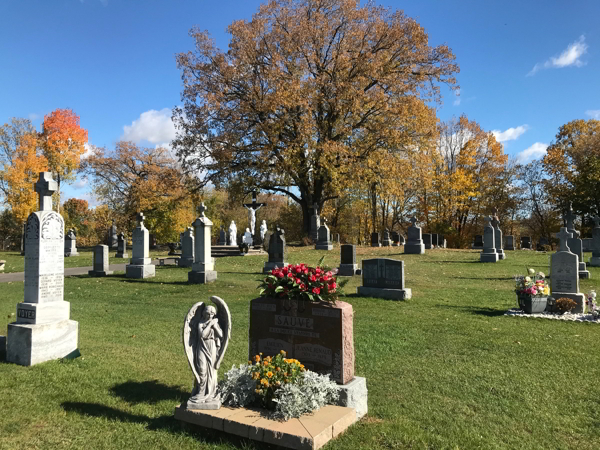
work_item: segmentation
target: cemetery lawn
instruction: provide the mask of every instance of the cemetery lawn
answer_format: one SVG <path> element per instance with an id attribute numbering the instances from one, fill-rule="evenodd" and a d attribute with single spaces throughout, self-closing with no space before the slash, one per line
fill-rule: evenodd
<path id="1" fill-rule="evenodd" d="M 526 251 L 507 251 L 507 259 L 494 264 L 481 264 L 478 251 L 432 250 L 423 255 L 404 255 L 396 248 L 358 248 L 356 258 L 389 257 L 405 260 L 406 287 L 412 288 L 413 299 L 403 302 L 357 297 L 355 293 L 361 277 L 354 277 L 346 287 L 346 300 L 354 306 L 355 374 L 366 377 L 369 391 L 369 414 L 326 447 L 330 449 L 600 449 L 600 325 L 502 316 L 505 311 L 516 304 L 512 277 L 530 267 L 548 273 L 549 254 Z M 49 362 L 28 368 L 0 362 L 0 449 L 252 449 L 273 448 L 232 436 L 179 423 L 173 419 L 173 408 L 188 397 L 194 381 L 181 344 L 181 330 L 185 315 L 192 304 L 218 294 L 228 302 L 233 318 L 232 338 L 219 375 L 234 365 L 247 362 L 248 302 L 258 294 L 256 288 L 265 257 L 217 258 L 218 281 L 209 285 L 187 285 L 187 268 L 157 267 L 155 279 L 127 280 L 122 272 L 106 278 L 72 277 L 65 279 L 65 300 L 71 302 L 71 319 L 78 321 L 80 358 Z M 17 302 L 23 300 L 23 283 L 5 283 L 0 301 L 0 334 L 6 334 L 6 324 L 13 321 Z M 325 263 L 335 267 L 339 261 L 339 247 L 330 252 L 289 247 L 288 262 L 314 264 L 325 254 Z M 600 269 L 591 267 L 591 280 L 581 280 L 581 292 L 600 287 Z"/>
<path id="2" fill-rule="evenodd" d="M 0 273 L 0 280 L 3 273 L 24 272 L 24 257 L 17 251 L 0 251 L 0 260 L 6 260 L 5 271 Z M 64 260 L 65 268 L 93 266 L 93 247 L 88 248 L 78 248 L 79 256 L 65 257 Z M 131 257 L 131 249 L 128 247 L 128 258 L 115 258 L 116 250 L 109 250 L 109 264 L 128 264 Z M 168 249 L 164 250 L 151 250 L 149 255 L 153 258 L 160 256 L 167 257 Z"/>

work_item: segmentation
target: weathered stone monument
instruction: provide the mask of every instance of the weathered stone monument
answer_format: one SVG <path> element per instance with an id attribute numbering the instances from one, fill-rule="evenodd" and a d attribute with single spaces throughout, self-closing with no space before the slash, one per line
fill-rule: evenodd
<path id="1" fill-rule="evenodd" d="M 422 239 L 426 250 L 428 250 L 432 248 L 432 235 L 428 233 L 424 233 L 423 235 L 422 233 Z"/>
<path id="2" fill-rule="evenodd" d="M 481 235 L 475 235 L 474 240 L 474 242 L 471 247 L 473 249 L 483 248 L 483 236 Z"/>
<path id="3" fill-rule="evenodd" d="M 593 217 L 593 219 L 595 225 L 592 231 L 592 256 L 589 261 L 590 266 L 596 267 L 600 267 L 600 219 L 597 215 Z"/>
<path id="4" fill-rule="evenodd" d="M 582 240 L 580 238 L 580 233 L 574 227 L 574 222 L 576 218 L 575 214 L 573 212 L 571 203 L 570 202 L 564 218 L 567 224 L 567 231 L 572 233 L 573 237 L 568 239 L 567 244 L 571 252 L 578 256 L 579 266 L 579 278 L 585 279 L 590 278 L 590 274 L 586 267 L 584 260 Z"/>
<path id="5" fill-rule="evenodd" d="M 122 232 L 118 235 L 117 250 L 117 251 L 115 255 L 115 258 L 128 258 L 129 256 L 127 252 L 127 242 L 125 238 L 125 236 L 123 232 Z"/>
<path id="6" fill-rule="evenodd" d="M 381 247 L 381 244 L 379 238 L 379 234 L 378 232 L 375 232 L 371 233 L 371 247 Z"/>
<path id="7" fill-rule="evenodd" d="M 325 217 L 323 220 L 323 224 L 319 227 L 317 244 L 315 246 L 315 250 L 332 250 L 333 248 L 330 231 L 326 223 L 327 221 Z"/>
<path id="8" fill-rule="evenodd" d="M 358 295 L 369 297 L 385 298 L 395 300 L 401 300 L 410 299 L 412 294 L 411 289 L 405 288 L 404 265 L 404 261 L 402 261 L 386 258 L 376 258 L 362 261 L 362 271 L 363 285 L 357 288 Z"/>
<path id="9" fill-rule="evenodd" d="M 356 263 L 356 249 L 355 245 L 345 244 L 340 247 L 341 256 L 340 261 L 340 265 L 338 269 L 338 276 L 353 276 L 357 273 L 358 267 Z"/>
<path id="10" fill-rule="evenodd" d="M 407 233 L 407 238 L 406 242 L 404 246 L 404 254 L 425 254 L 425 246 L 422 240 L 421 229 L 420 227 L 416 226 L 417 219 L 414 217 L 411 218 L 412 225 L 408 228 Z"/>
<path id="11" fill-rule="evenodd" d="M 268 273 L 277 268 L 282 268 L 288 265 L 286 261 L 286 244 L 284 234 L 284 230 L 277 225 L 275 230 L 271 235 L 269 240 L 268 259 L 263 268 L 263 273 Z"/>
<path id="12" fill-rule="evenodd" d="M 64 256 L 67 257 L 75 256 L 79 256 L 76 246 L 76 235 L 74 230 L 70 229 L 65 238 Z"/>
<path id="13" fill-rule="evenodd" d="M 180 267 L 192 267 L 194 262 L 195 250 L 195 242 L 194 235 L 192 227 L 187 227 L 185 232 L 183 233 L 182 242 L 182 254 L 178 262 Z"/>
<path id="14" fill-rule="evenodd" d="M 495 230 L 491 223 L 493 219 L 489 216 L 485 218 L 486 225 L 484 229 L 483 242 L 484 247 L 480 255 L 480 262 L 497 262 L 499 259 L 498 253 L 496 252 L 495 243 Z"/>
<path id="15" fill-rule="evenodd" d="M 571 312 L 576 313 L 583 313 L 585 304 L 585 295 L 579 292 L 579 258 L 577 254 L 571 252 L 568 246 L 568 241 L 572 238 L 573 233 L 568 231 L 567 227 L 562 227 L 560 232 L 555 235 L 560 241 L 560 246 L 558 251 L 551 255 L 551 277 L 550 275 L 552 297 L 558 299 L 562 297 L 566 297 L 573 300 L 577 303 L 577 307 Z"/>
<path id="16" fill-rule="evenodd" d="M 108 231 L 107 236 L 107 245 L 108 245 L 110 249 L 116 249 L 117 247 L 117 228 L 115 223 L 115 219 L 112 219 L 112 224 Z"/>
<path id="17" fill-rule="evenodd" d="M 8 362 L 29 366 L 50 360 L 77 355 L 78 329 L 78 322 L 70 320 L 70 304 L 64 300 L 64 219 L 56 212 L 52 211 L 52 195 L 57 189 L 57 183 L 53 180 L 50 172 L 41 172 L 34 186 L 39 196 L 39 211 L 30 214 L 26 223 L 26 232 L 24 288 L 24 301 L 17 304 L 16 322 L 8 324 L 6 358 Z"/>
<path id="18" fill-rule="evenodd" d="M 309 235 L 311 239 L 315 242 L 317 241 L 318 237 L 318 230 L 320 226 L 320 218 L 318 214 L 318 204 L 315 202 L 313 205 L 313 215 L 311 216 L 310 235 Z"/>
<path id="19" fill-rule="evenodd" d="M 195 257 L 192 269 L 188 274 L 188 283 L 203 284 L 215 281 L 217 278 L 217 271 L 214 270 L 214 259 L 211 255 L 211 233 L 213 224 L 211 220 L 203 213 L 207 210 L 203 202 L 198 208 L 199 215 L 193 223 L 195 239 L 194 243 L 195 247 Z"/>
<path id="20" fill-rule="evenodd" d="M 503 237 L 502 232 L 500 228 L 500 222 L 497 214 L 498 212 L 497 208 L 494 208 L 494 214 L 491 223 L 494 229 L 495 233 L 495 243 L 496 251 L 498 254 L 498 260 L 505 260 L 505 254 L 503 250 Z"/>
<path id="21" fill-rule="evenodd" d="M 94 247 L 93 260 L 93 270 L 87 272 L 89 275 L 95 277 L 103 277 L 114 273 L 109 270 L 109 264 L 108 245 L 98 245 Z"/>
<path id="22" fill-rule="evenodd" d="M 510 235 L 506 235 L 508 236 L 504 236 L 504 249 L 507 250 L 515 250 L 514 241 L 514 236 Z"/>
<path id="23" fill-rule="evenodd" d="M 126 277 L 129 278 L 140 279 L 155 277 L 155 266 L 151 264 L 151 259 L 149 256 L 149 233 L 143 223 L 144 215 L 141 211 L 137 216 L 138 226 L 133 230 L 132 237 L 132 257 L 129 264 L 126 267 Z"/>
<path id="24" fill-rule="evenodd" d="M 521 236 L 520 241 L 520 246 L 521 250 L 531 250 L 532 248 L 532 244 L 531 237 L 529 236 Z"/>
<path id="25" fill-rule="evenodd" d="M 387 247 L 391 246 L 392 244 L 391 238 L 390 237 L 390 233 L 388 229 L 387 228 L 384 230 L 383 237 L 382 246 Z"/>

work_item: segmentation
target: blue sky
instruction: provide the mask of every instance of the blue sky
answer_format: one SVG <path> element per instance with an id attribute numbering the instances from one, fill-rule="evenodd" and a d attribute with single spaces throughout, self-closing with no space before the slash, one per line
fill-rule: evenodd
<path id="1" fill-rule="evenodd" d="M 88 130 L 90 144 L 112 148 L 117 140 L 126 139 L 152 146 L 168 142 L 174 137 L 174 130 L 170 118 L 170 109 L 180 103 L 181 81 L 175 62 L 175 54 L 193 49 L 193 42 L 187 33 L 194 24 L 209 31 L 219 47 L 226 49 L 229 39 L 225 28 L 235 19 L 250 19 L 261 2 L 251 0 L 0 0 L 0 123 L 8 122 L 11 117 L 29 117 L 39 129 L 43 116 L 57 108 L 72 108 L 81 118 L 81 125 Z M 438 116 L 443 120 L 465 113 L 487 130 L 495 130 L 507 153 L 526 161 L 543 155 L 546 147 L 554 138 L 559 126 L 575 119 L 600 118 L 600 30 L 596 24 L 600 15 L 600 1 L 495 1 L 435 0 L 403 1 L 384 0 L 377 3 L 403 11 L 418 21 L 428 33 L 431 45 L 448 44 L 454 52 L 461 70 L 457 80 L 461 88 L 459 97 L 446 90 Z M 90 198 L 85 182 L 80 180 L 65 189 L 65 197 Z"/>

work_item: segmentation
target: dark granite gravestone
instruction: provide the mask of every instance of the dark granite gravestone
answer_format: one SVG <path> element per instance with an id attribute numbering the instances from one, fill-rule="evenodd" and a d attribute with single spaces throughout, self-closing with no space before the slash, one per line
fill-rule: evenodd
<path id="1" fill-rule="evenodd" d="M 416 225 L 417 220 L 415 216 L 411 218 L 412 225 L 408 228 L 407 233 L 407 239 L 404 245 L 404 254 L 425 254 L 425 246 L 422 239 L 422 233 L 421 228 Z"/>
<path id="2" fill-rule="evenodd" d="M 424 233 L 423 235 L 422 233 L 422 239 L 426 250 L 432 248 L 432 235 L 428 233 Z"/>
<path id="3" fill-rule="evenodd" d="M 117 251 L 115 255 L 116 258 L 128 258 L 128 254 L 126 248 L 126 241 L 125 236 L 123 232 L 121 232 L 118 236 Z"/>
<path id="4" fill-rule="evenodd" d="M 506 235 L 508 236 L 504 236 L 504 249 L 507 250 L 515 250 L 514 243 L 514 236 L 510 235 Z"/>
<path id="5" fill-rule="evenodd" d="M 286 256 L 286 244 L 283 230 L 277 224 L 275 232 L 271 234 L 269 242 L 268 257 L 269 255 L 268 261 L 264 265 L 263 272 L 266 273 L 270 272 L 276 268 L 283 268 L 289 264 L 285 262 Z"/>
<path id="6" fill-rule="evenodd" d="M 225 232 L 224 225 L 221 225 L 220 227 L 219 238 L 217 244 L 218 245 L 226 245 L 227 241 L 226 230 Z"/>
<path id="7" fill-rule="evenodd" d="M 543 247 L 547 245 L 549 245 L 549 243 L 548 239 L 544 237 L 540 237 L 540 238 L 536 246 L 536 249 L 539 251 L 543 251 L 544 249 Z"/>
<path id="8" fill-rule="evenodd" d="M 400 245 L 399 240 L 400 242 L 400 236 L 398 232 L 392 230 L 391 235 L 392 246 L 398 246 Z"/>
<path id="9" fill-rule="evenodd" d="M 483 235 L 475 235 L 474 242 L 472 245 L 472 248 L 483 248 Z"/>
<path id="10" fill-rule="evenodd" d="M 520 239 L 520 246 L 522 250 L 525 249 L 530 249 L 532 248 L 531 237 L 527 236 L 522 236 Z"/>
<path id="11" fill-rule="evenodd" d="M 371 235 L 371 247 L 380 247 L 381 245 L 379 239 L 379 233 L 377 232 L 373 232 Z"/>
<path id="12" fill-rule="evenodd" d="M 386 258 L 376 258 L 362 261 L 362 269 L 363 285 L 357 288 L 358 295 L 369 297 L 377 297 L 398 300 L 402 300 L 411 298 L 411 289 L 405 288 L 404 265 L 404 261 L 402 261 Z"/>
<path id="13" fill-rule="evenodd" d="M 432 247 L 438 247 L 439 245 L 438 241 L 439 239 L 439 235 L 435 233 L 432 233 L 431 236 L 431 241 Z"/>
<path id="14" fill-rule="evenodd" d="M 274 299 L 262 297 L 250 301 L 249 336 L 249 361 L 261 352 L 265 356 L 276 356 L 282 349 L 287 353 L 287 357 L 299 359 L 308 369 L 324 374 L 329 374 L 333 380 L 341 384 L 347 383 L 354 378 L 353 313 L 352 305 L 341 301 L 333 303 L 319 302 L 308 302 L 286 299 Z"/>
<path id="15" fill-rule="evenodd" d="M 340 246 L 341 252 L 340 265 L 338 269 L 338 276 L 353 276 L 357 274 L 356 253 L 356 246 L 349 244 L 345 244 Z"/>
<path id="16" fill-rule="evenodd" d="M 324 217 L 323 224 L 319 227 L 318 234 L 317 244 L 315 245 L 315 249 L 320 250 L 332 250 L 333 248 L 330 231 L 326 224 L 327 221 Z"/>

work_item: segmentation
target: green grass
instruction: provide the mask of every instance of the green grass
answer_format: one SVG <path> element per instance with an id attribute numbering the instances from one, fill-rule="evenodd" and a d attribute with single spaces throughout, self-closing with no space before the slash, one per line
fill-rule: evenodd
<path id="1" fill-rule="evenodd" d="M 357 257 L 387 256 L 405 260 L 406 286 L 412 289 L 413 299 L 403 302 L 357 297 L 355 293 L 360 280 L 357 276 L 347 284 L 348 300 L 354 307 L 354 332 L 357 375 L 366 377 L 369 390 L 369 415 L 325 448 L 335 449 L 600 449 L 600 387 L 600 325 L 502 316 L 503 312 L 516 304 L 512 277 L 529 267 L 548 272 L 548 255 L 534 252 L 507 252 L 507 259 L 495 264 L 479 264 L 477 251 L 434 250 L 424 255 L 401 255 L 397 249 L 360 248 Z M 218 432 L 182 425 L 173 419 L 173 408 L 188 396 L 194 382 L 181 343 L 181 326 L 191 304 L 217 294 L 228 302 L 233 318 L 232 339 L 220 373 L 247 359 L 248 301 L 257 295 L 256 285 L 265 257 L 217 259 L 218 281 L 209 285 L 187 285 L 187 269 L 157 266 L 156 277 L 145 281 L 126 280 L 121 272 L 106 278 L 73 277 L 65 279 L 65 300 L 71 301 L 71 318 L 79 322 L 79 347 L 83 357 L 74 360 L 49 362 L 29 368 L 0 363 L 0 449 L 65 448 L 108 449 L 255 449 L 268 447 Z M 23 299 L 23 283 L 2 284 L 0 334 L 4 333 L 17 302 Z M 339 261 L 339 249 L 328 252 L 294 248 L 289 251 L 289 263 L 315 263 L 325 254 L 325 263 L 335 267 Z M 600 269 L 590 268 L 592 279 L 581 281 L 582 292 L 599 285 Z"/>
<path id="2" fill-rule="evenodd" d="M 0 251 L 0 260 L 4 260 L 6 261 L 4 273 L 23 272 L 24 270 L 24 258 L 18 251 Z M 93 266 L 93 248 L 79 248 L 78 250 L 79 256 L 64 257 L 65 268 L 80 267 Z M 121 258 L 115 258 L 116 250 L 109 250 L 109 264 L 119 264 L 128 263 L 131 256 L 131 249 L 127 249 L 129 257 L 125 259 Z M 153 258 L 160 256 L 167 256 L 169 250 L 157 250 L 155 251 L 150 251 L 150 256 Z"/>

